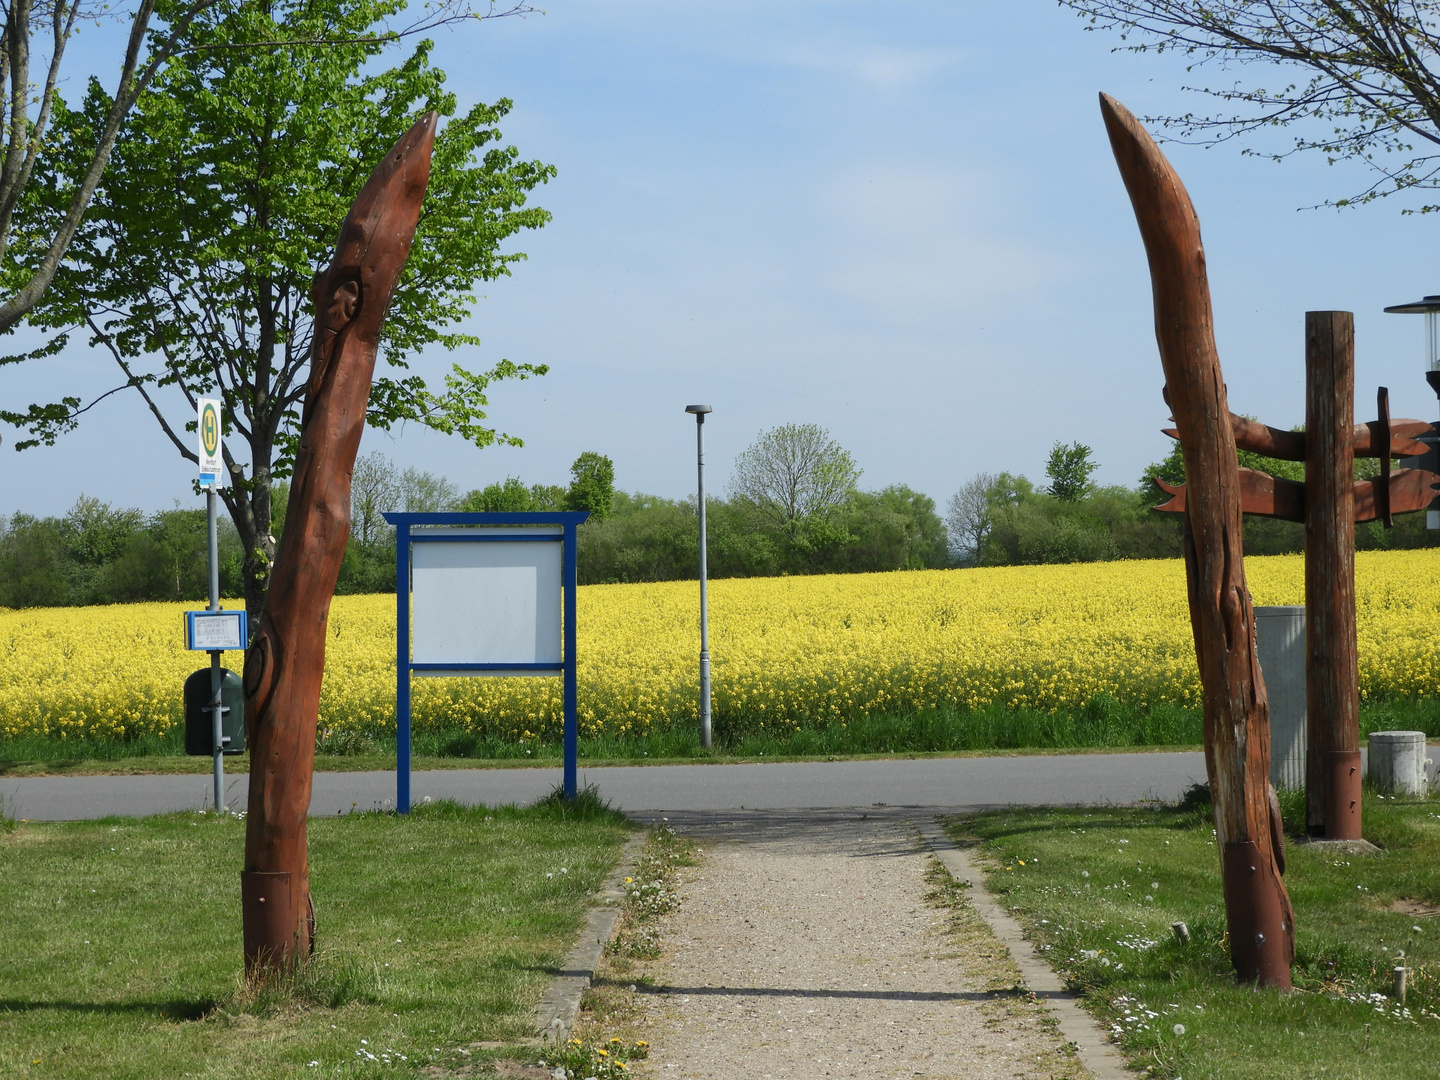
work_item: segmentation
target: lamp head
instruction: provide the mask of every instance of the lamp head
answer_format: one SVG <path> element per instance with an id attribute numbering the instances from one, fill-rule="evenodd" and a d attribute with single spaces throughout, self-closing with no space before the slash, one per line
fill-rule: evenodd
<path id="1" fill-rule="evenodd" d="M 1420 314 L 1427 314 L 1440 312 L 1440 295 L 1426 295 L 1423 300 L 1384 307 L 1385 313 Z"/>
<path id="2" fill-rule="evenodd" d="M 685 409 L 686 413 L 701 415 L 710 413 L 713 411 L 711 406 L 707 405 L 688 405 Z"/>
<path id="3" fill-rule="evenodd" d="M 1387 313 L 1425 314 L 1427 373 L 1434 373 L 1440 370 L 1440 295 L 1427 295 L 1422 300 L 1403 304 L 1389 306 L 1384 309 Z"/>

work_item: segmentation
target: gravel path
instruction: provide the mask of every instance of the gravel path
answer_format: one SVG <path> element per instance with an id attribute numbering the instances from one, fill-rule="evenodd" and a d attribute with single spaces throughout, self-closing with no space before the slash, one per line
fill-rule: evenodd
<path id="1" fill-rule="evenodd" d="M 665 955 L 653 969 L 657 988 L 641 995 L 653 1053 L 640 1071 L 645 1077 L 783 1080 L 854 1077 L 1060 1078 L 1086 1075 L 1037 1005 L 996 987 L 1012 987 L 1018 977 L 1004 950 L 970 912 L 937 906 L 926 874 L 934 864 L 905 817 L 851 812 L 670 817 L 671 826 L 701 843 L 705 857 L 679 879 L 683 904 L 664 930 Z"/>

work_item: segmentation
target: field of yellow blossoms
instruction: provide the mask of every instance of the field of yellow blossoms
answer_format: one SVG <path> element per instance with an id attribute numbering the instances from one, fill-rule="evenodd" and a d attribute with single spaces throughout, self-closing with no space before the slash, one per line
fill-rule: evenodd
<path id="1" fill-rule="evenodd" d="M 715 581 L 710 587 L 715 722 L 733 732 L 828 726 L 861 716 L 947 704 L 972 708 L 994 704 L 1050 711 L 1073 708 L 1102 693 L 1129 704 L 1198 704 L 1198 686 L 1179 560 Z M 183 650 L 182 605 L 146 604 L 91 608 L 0 610 L 0 737 L 159 734 L 180 721 L 180 684 L 206 657 Z M 696 718 L 697 590 L 693 582 L 581 587 L 578 599 L 581 734 L 639 734 Z M 1440 551 L 1359 552 L 1357 583 L 1362 698 L 1440 695 Z M 382 735 L 395 729 L 394 596 L 337 597 L 331 610 L 321 727 Z M 557 737 L 560 720 L 559 681 L 535 679 L 415 679 L 413 711 L 415 728 L 464 729 L 485 737 Z M 1303 603 L 1303 563 L 1299 555 L 1246 560 L 1256 605 Z M 239 670 L 241 655 L 230 654 L 226 666 Z"/>

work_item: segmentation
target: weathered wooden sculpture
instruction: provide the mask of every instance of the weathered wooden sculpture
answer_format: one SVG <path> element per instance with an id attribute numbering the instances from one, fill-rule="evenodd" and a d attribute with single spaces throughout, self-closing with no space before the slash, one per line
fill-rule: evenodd
<path id="1" fill-rule="evenodd" d="M 241 876 L 245 968 L 251 974 L 292 964 L 313 950 L 314 911 L 309 892 L 306 818 L 310 801 L 318 708 L 323 672 L 328 614 L 349 532 L 351 477 L 364 425 L 380 331 L 412 243 L 429 176 L 437 115 L 431 112 L 411 127 L 374 170 L 341 226 L 332 263 L 313 282 L 315 327 L 300 441 L 283 532 L 274 563 L 268 597 L 245 660 L 244 683 L 251 761 L 244 869 Z"/>
<path id="2" fill-rule="evenodd" d="M 1203 694 L 1205 752 L 1223 880 L 1232 962 L 1240 979 L 1288 990 L 1293 956 L 1293 912 L 1281 876 L 1284 868 L 1283 829 L 1269 782 L 1269 732 L 1267 699 L 1254 645 L 1254 618 L 1244 571 L 1241 542 L 1241 488 L 1235 437 L 1214 342 L 1209 290 L 1198 219 L 1182 183 L 1151 138 L 1122 104 L 1101 94 L 1101 107 L 1113 151 L 1132 202 L 1147 253 L 1152 281 L 1156 334 L 1166 382 L 1166 395 L 1179 431 L 1187 479 L 1184 543 L 1190 612 Z"/>

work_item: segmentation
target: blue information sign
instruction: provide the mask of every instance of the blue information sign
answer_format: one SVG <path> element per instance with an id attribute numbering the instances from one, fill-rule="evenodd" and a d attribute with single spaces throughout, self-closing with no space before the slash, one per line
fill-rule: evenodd
<path id="1" fill-rule="evenodd" d="M 590 515 L 586 511 L 506 512 L 385 513 L 384 518 L 397 529 L 397 811 L 410 812 L 411 677 L 417 676 L 559 676 L 562 680 L 564 731 L 563 791 L 568 798 L 576 796 L 578 745 L 576 654 L 576 527 Z"/>
<path id="2" fill-rule="evenodd" d="M 247 612 L 243 609 L 227 611 L 191 611 L 185 613 L 186 625 L 186 649 L 204 651 L 243 650 L 247 644 Z"/>

